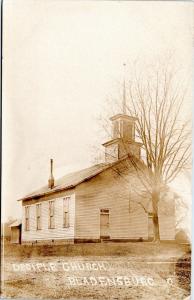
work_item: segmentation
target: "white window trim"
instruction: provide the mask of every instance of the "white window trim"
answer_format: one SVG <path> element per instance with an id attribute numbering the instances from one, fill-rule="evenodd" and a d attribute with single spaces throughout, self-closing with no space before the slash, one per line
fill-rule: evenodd
<path id="1" fill-rule="evenodd" d="M 24 205 L 24 223 L 25 221 L 24 227 L 25 231 L 30 231 L 30 208 L 31 206 L 30 205 L 26 205 L 25 207 Z M 26 216 L 26 209 L 28 209 L 28 219 Z M 27 219 L 28 221 L 28 229 L 27 226 Z"/>
<path id="2" fill-rule="evenodd" d="M 70 226 L 70 210 L 69 212 L 70 204 L 71 196 L 67 196 L 63 197 L 63 227 L 65 228 L 69 228 Z M 67 210 L 65 213 L 65 201 L 67 201 L 68 205 L 67 206 Z M 68 220 L 66 225 L 65 218 L 65 214 L 66 212 L 67 214 L 67 216 Z"/>
<path id="3" fill-rule="evenodd" d="M 36 230 L 41 230 L 42 228 L 41 220 L 42 214 L 42 203 L 36 203 Z M 38 205 L 39 207 L 40 212 L 39 210 L 40 215 L 39 217 L 40 219 L 40 228 L 38 228 L 38 217 L 37 213 L 38 209 Z"/>
<path id="4" fill-rule="evenodd" d="M 55 200 L 49 200 L 48 203 L 48 207 L 49 217 L 49 221 L 48 228 L 51 229 L 55 229 Z M 51 216 L 50 210 L 51 212 L 50 207 L 50 203 L 53 203 L 53 212 Z M 53 222 L 53 226 L 51 226 L 51 219 L 52 217 L 54 221 Z"/>

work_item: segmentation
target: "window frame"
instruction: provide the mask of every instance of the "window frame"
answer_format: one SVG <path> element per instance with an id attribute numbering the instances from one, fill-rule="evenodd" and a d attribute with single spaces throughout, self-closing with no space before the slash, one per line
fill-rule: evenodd
<path id="1" fill-rule="evenodd" d="M 123 127 L 123 138 L 126 139 L 133 140 L 134 138 L 134 128 L 133 130 L 134 124 L 129 122 L 124 122 Z"/>
<path id="2" fill-rule="evenodd" d="M 51 200 L 48 202 L 49 206 L 49 221 L 48 228 L 51 229 L 55 229 L 55 217 L 54 219 L 55 215 L 55 200 Z M 54 207 L 51 207 L 52 206 Z"/>
<path id="3" fill-rule="evenodd" d="M 69 215 L 70 217 L 69 213 L 70 201 L 71 197 L 69 196 L 67 196 L 63 198 L 63 227 L 65 228 L 69 228 L 70 226 L 70 220 Z"/>
<path id="4" fill-rule="evenodd" d="M 120 135 L 120 124 L 119 120 L 115 120 L 113 124 L 113 133 L 112 131 L 113 138 L 118 138 Z"/>
<path id="5" fill-rule="evenodd" d="M 30 206 L 28 205 L 26 206 L 25 207 L 25 231 L 30 231 Z"/>
<path id="6" fill-rule="evenodd" d="M 41 230 L 42 229 L 41 218 L 41 207 L 42 207 L 41 203 L 37 203 L 39 204 L 36 204 L 36 230 Z"/>

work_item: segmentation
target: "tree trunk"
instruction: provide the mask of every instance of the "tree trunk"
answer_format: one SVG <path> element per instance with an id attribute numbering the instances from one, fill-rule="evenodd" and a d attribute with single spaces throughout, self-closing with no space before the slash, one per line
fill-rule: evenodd
<path id="1" fill-rule="evenodd" d="M 153 191 L 152 194 L 152 201 L 153 215 L 153 219 L 154 235 L 154 242 L 159 242 L 160 240 L 159 222 L 158 213 L 158 205 L 160 197 L 160 192 L 157 191 Z"/>

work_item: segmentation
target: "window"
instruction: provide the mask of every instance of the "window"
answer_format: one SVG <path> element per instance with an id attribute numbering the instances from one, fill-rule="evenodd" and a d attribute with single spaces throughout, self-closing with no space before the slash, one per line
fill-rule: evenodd
<path id="1" fill-rule="evenodd" d="M 128 139 L 134 139 L 133 132 L 133 128 L 132 124 L 124 122 L 123 127 L 123 138 Z"/>
<path id="2" fill-rule="evenodd" d="M 117 121 L 116 120 L 113 124 L 113 138 L 118 138 L 119 136 L 119 122 Z"/>
<path id="3" fill-rule="evenodd" d="M 63 226 L 65 227 L 69 227 L 69 205 L 70 197 L 65 197 L 63 200 Z"/>
<path id="4" fill-rule="evenodd" d="M 52 229 L 54 228 L 54 201 L 49 201 L 49 228 Z"/>
<path id="5" fill-rule="evenodd" d="M 25 229 L 27 232 L 30 228 L 29 227 L 29 211 L 30 207 L 28 206 L 26 206 L 25 209 Z"/>
<path id="6" fill-rule="evenodd" d="M 41 204 L 37 204 L 36 207 L 36 229 L 39 230 L 41 229 Z"/>

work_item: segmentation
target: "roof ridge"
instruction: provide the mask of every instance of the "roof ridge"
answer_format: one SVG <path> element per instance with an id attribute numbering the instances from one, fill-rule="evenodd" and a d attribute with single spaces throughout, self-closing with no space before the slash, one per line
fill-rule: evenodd
<path id="1" fill-rule="evenodd" d="M 22 198 L 18 199 L 17 201 L 33 199 L 33 198 L 37 198 L 51 194 L 55 192 L 58 192 L 64 190 L 71 189 L 75 187 L 85 181 L 90 179 L 111 167 L 115 165 L 128 158 L 129 158 L 127 155 L 126 157 L 111 163 L 101 163 L 93 165 L 90 167 L 85 168 L 74 172 L 69 173 L 61 177 L 56 180 L 57 185 L 53 188 L 49 189 L 47 185 L 46 185 Z"/>
<path id="2" fill-rule="evenodd" d="M 49 189 L 48 191 L 48 186 L 46 185 L 42 186 L 38 191 L 37 190 L 34 191 L 24 197 L 21 198 L 16 201 L 18 201 L 30 199 L 35 197 L 39 195 L 39 196 L 41 196 L 41 192 L 40 195 L 38 192 L 39 190 L 43 189 L 47 189 L 47 191 L 43 192 L 42 195 L 46 194 L 49 194 L 54 192 L 59 191 L 62 189 L 66 189 L 71 188 L 79 184 L 85 180 L 95 176 L 110 166 L 110 163 L 99 163 L 83 169 L 79 169 L 79 170 L 68 173 L 56 179 L 56 182 L 64 179 L 70 176 L 76 175 L 80 173 L 88 170 L 88 171 L 98 167 L 101 167 L 102 169 L 95 172 L 89 176 L 86 176 L 81 180 L 76 181 L 73 185 L 67 185 L 66 187 L 60 188 L 61 184 L 56 185 L 53 189 Z"/>

